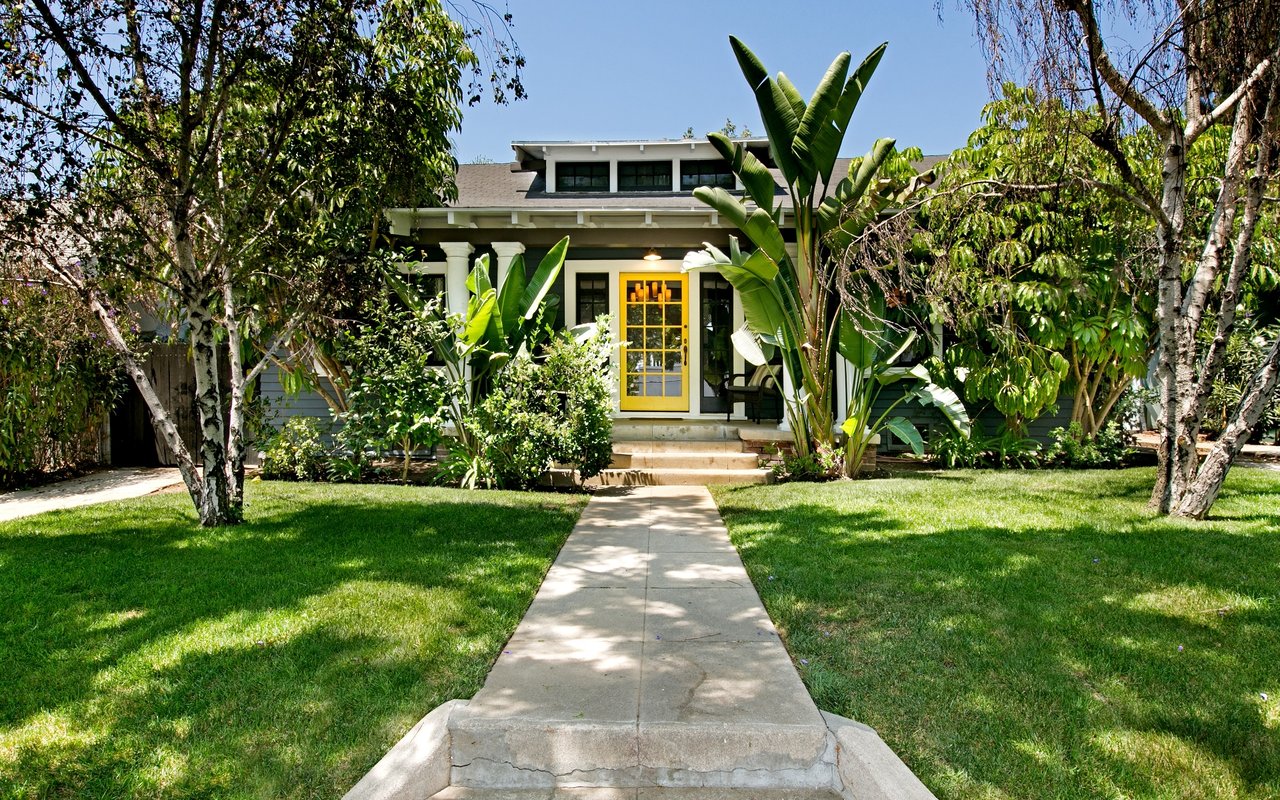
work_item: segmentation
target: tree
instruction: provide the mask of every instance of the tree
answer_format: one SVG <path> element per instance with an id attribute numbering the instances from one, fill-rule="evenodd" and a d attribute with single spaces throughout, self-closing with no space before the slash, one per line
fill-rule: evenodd
<path id="1" fill-rule="evenodd" d="M 361 320 L 350 325 L 337 342 L 337 351 L 351 373 L 348 410 L 339 416 L 342 426 L 337 437 L 341 445 L 350 449 L 353 463 L 362 464 L 367 449 L 381 456 L 398 446 L 402 454 L 400 479 L 407 482 L 413 453 L 420 448 L 433 449 L 439 443 L 453 394 L 462 389 L 434 365 L 434 343 L 443 336 L 447 323 L 436 314 L 421 314 L 393 305 L 386 295 L 367 305 Z"/>
<path id="2" fill-rule="evenodd" d="M 1045 94 L 1098 109 L 1097 123 L 1081 132 L 1111 159 L 1120 181 L 1111 188 L 1153 221 L 1156 234 L 1158 348 L 1156 373 L 1162 410 L 1157 477 L 1150 502 L 1162 513 L 1201 518 L 1209 511 L 1231 465 L 1266 408 L 1280 378 L 1280 339 L 1273 339 L 1223 433 L 1202 463 L 1195 452 L 1207 403 L 1223 370 L 1243 283 L 1250 270 L 1255 236 L 1280 155 L 1280 4 L 1274 0 L 1187 0 L 1092 2 L 1088 0 L 967 0 L 993 56 L 993 72 L 1005 71 L 1010 64 L 1028 64 Z M 1209 218 L 1198 225 L 1187 197 L 1194 144 L 1218 128 L 1230 131 Z M 1158 143 L 1158 173 L 1144 172 L 1123 149 L 1123 136 L 1138 128 L 1145 128 Z M 1136 49 L 1125 44 L 1136 33 L 1150 40 Z M 1196 346 L 1203 327 L 1208 329 L 1207 347 Z"/>
<path id="3" fill-rule="evenodd" d="M 472 100 L 489 73 L 497 100 L 524 95 L 518 72 L 524 61 L 505 34 L 508 19 L 481 3 L 473 7 L 493 25 L 459 23 L 436 0 L 289 0 L 268 4 L 240 0 L 174 4 L 144 0 L 6 0 L 0 63 L 0 190 L 9 205 L 0 234 L 6 245 L 40 264 L 52 280 L 74 291 L 93 312 L 151 411 L 157 432 L 173 450 L 203 526 L 233 523 L 241 517 L 246 410 L 253 382 L 280 347 L 335 295 L 333 277 L 353 274 L 380 209 L 394 199 L 426 202 L 448 195 L 454 168 L 446 134 L 458 125 L 463 70 L 473 69 Z M 121 321 L 144 310 L 166 317 L 193 352 L 200 435 L 199 454 L 189 453 L 142 367 L 139 351 L 123 333 Z M 493 42 L 484 73 L 470 41 Z M 219 379 L 225 357 L 231 381 L 225 391 Z"/>
<path id="4" fill-rule="evenodd" d="M 778 349 L 796 395 L 786 398 L 787 416 L 802 455 L 817 447 L 833 449 L 834 355 L 838 349 L 857 347 L 857 342 L 839 340 L 836 319 L 839 309 L 837 281 L 840 271 L 836 254 L 843 253 L 865 227 L 890 205 L 898 206 L 932 177 L 922 175 L 897 192 L 876 180 L 880 168 L 894 152 L 894 141 L 881 138 L 864 158 L 854 160 L 846 177 L 832 181 L 837 155 L 858 102 L 887 45 L 880 45 L 850 74 L 851 56 L 846 52 L 837 56 L 807 103 L 783 72 L 771 79 L 759 59 L 735 36 L 729 42 L 760 109 L 772 157 L 784 179 L 791 202 L 790 210 L 777 201 L 774 175 L 745 147 L 716 132 L 707 136 L 745 187 L 745 197 L 737 197 L 720 188 L 700 187 L 693 194 L 737 226 L 758 249 L 748 254 L 740 252 L 735 237 L 729 255 L 713 247 L 685 258 L 684 270 L 716 270 L 739 291 L 746 319 L 743 335 L 735 335 L 740 351 L 750 338 L 748 349 Z M 790 250 L 782 232 L 784 213 L 790 214 L 795 230 L 795 246 Z"/>
<path id="5" fill-rule="evenodd" d="M 1097 434 L 1134 378 L 1144 377 L 1153 348 L 1154 274 L 1149 255 L 1150 224 L 1131 205 L 1099 185 L 1115 178 L 1109 158 L 1084 140 L 1078 130 L 1096 124 L 1096 110 L 1067 110 L 1057 98 L 1041 99 L 1034 90 L 1005 84 L 1002 96 L 984 108 L 984 124 L 938 168 L 939 181 L 921 210 L 929 246 L 936 255 L 924 293 L 957 337 L 944 356 L 949 369 L 965 369 L 964 391 L 971 402 L 989 402 L 1005 416 L 1007 428 L 1025 436 L 1025 425 L 1058 402 L 1060 390 L 1071 387 L 1072 417 L 1087 438 Z M 1149 149 L 1149 137 L 1134 134 L 1121 142 L 1129 158 L 1137 163 Z"/>

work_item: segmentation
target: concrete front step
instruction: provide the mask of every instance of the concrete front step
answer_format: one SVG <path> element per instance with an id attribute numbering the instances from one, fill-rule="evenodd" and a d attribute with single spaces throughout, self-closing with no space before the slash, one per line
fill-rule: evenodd
<path id="1" fill-rule="evenodd" d="M 677 440 L 615 440 L 613 447 L 614 453 L 666 453 L 689 452 L 712 453 L 743 453 L 744 449 L 741 440 L 735 438 L 730 440 Z"/>
<path id="2" fill-rule="evenodd" d="M 759 456 L 753 453 L 731 452 L 724 451 L 716 452 L 683 451 L 671 452 L 644 451 L 640 452 L 620 452 L 616 447 L 611 467 L 617 469 L 706 469 L 733 470 L 744 469 L 753 470 L 759 467 Z"/>
<path id="3" fill-rule="evenodd" d="M 591 787 L 539 789 L 486 789 L 452 786 L 432 796 L 431 800 L 839 800 L 840 795 L 829 789 L 748 789 L 641 787 L 635 788 Z"/>
<path id="4" fill-rule="evenodd" d="M 607 469 L 587 483 L 602 486 L 664 486 L 731 484 L 764 484 L 772 482 L 772 472 L 767 469 L 719 469 L 697 468 L 663 468 Z"/>
<path id="5" fill-rule="evenodd" d="M 613 423 L 613 440 L 618 441 L 650 441 L 654 440 L 699 441 L 737 441 L 739 425 L 721 421 L 699 420 L 615 419 Z"/>

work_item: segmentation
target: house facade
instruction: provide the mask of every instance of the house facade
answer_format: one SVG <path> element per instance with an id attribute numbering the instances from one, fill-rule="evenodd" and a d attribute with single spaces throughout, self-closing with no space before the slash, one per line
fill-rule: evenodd
<path id="1" fill-rule="evenodd" d="M 778 396 L 753 407 L 721 389 L 727 376 L 750 376 L 755 370 L 732 347 L 729 336 L 743 325 L 743 307 L 730 284 L 714 272 L 681 273 L 685 253 L 711 244 L 724 249 L 739 231 L 691 194 L 697 186 L 720 186 L 732 192 L 742 188 L 719 153 L 705 140 L 641 140 L 632 141 L 516 141 L 511 163 L 460 165 L 457 175 L 458 198 L 446 207 L 386 209 L 391 234 L 418 255 L 400 269 L 426 295 L 442 294 L 450 312 L 464 312 L 468 298 L 466 279 L 477 257 L 489 253 L 494 285 L 499 285 L 519 254 L 530 272 L 556 241 L 571 237 L 565 266 L 552 292 L 560 299 L 557 323 L 572 327 L 608 313 L 616 341 L 614 414 L 617 420 L 746 422 L 754 416 L 785 431 L 786 423 Z M 274 375 L 267 375 L 261 388 L 281 416 L 329 416 L 319 396 L 288 397 Z M 943 421 L 931 408 L 899 408 L 924 430 Z M 837 358 L 836 423 L 842 422 L 846 401 L 845 364 Z M 767 138 L 742 140 L 748 149 L 772 169 Z M 789 203 L 780 174 L 774 171 L 786 235 Z M 941 157 L 928 157 L 920 168 L 930 168 Z M 848 160 L 839 160 L 835 173 L 847 171 Z M 1042 419 L 1046 426 L 1060 423 L 1055 416 Z"/>
<path id="2" fill-rule="evenodd" d="M 570 247 L 560 281 L 552 291 L 560 297 L 560 322 L 569 327 L 608 314 L 617 340 L 624 343 L 617 357 L 616 416 L 685 419 L 724 417 L 735 412 L 719 388 L 726 375 L 745 372 L 746 366 L 730 345 L 728 336 L 743 323 L 741 307 L 728 283 L 713 273 L 682 274 L 683 255 L 709 243 L 725 248 L 734 229 L 691 195 L 694 188 L 704 185 L 738 188 L 728 165 L 706 140 L 705 141 L 515 142 L 512 164 L 465 164 L 458 169 L 458 199 L 447 208 L 388 209 L 391 233 L 414 244 L 422 259 L 402 267 L 429 290 L 443 290 L 450 311 L 463 311 L 467 298 L 465 279 L 475 258 L 488 251 L 500 283 L 518 253 L 531 269 L 558 239 L 570 236 Z M 766 162 L 769 145 L 764 139 L 746 142 Z"/>

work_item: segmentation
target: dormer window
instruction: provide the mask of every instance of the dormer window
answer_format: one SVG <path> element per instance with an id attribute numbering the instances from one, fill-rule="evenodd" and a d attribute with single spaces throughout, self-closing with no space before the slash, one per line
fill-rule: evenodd
<path id="1" fill-rule="evenodd" d="M 735 179 L 727 161 L 716 159 L 709 160 L 685 160 L 681 162 L 681 189 L 685 191 L 691 191 L 701 186 L 716 187 L 731 190 L 735 188 Z"/>
<path id="2" fill-rule="evenodd" d="M 672 164 L 668 161 L 623 161 L 618 163 L 618 191 L 651 192 L 670 192 L 672 188 Z"/>
<path id="3" fill-rule="evenodd" d="M 555 164 L 555 186 L 557 192 L 609 192 L 609 164 L 605 162 L 560 162 Z"/>

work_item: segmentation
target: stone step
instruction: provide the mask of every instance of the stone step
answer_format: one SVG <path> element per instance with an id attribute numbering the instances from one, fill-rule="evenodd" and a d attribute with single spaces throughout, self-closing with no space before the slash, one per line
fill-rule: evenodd
<path id="1" fill-rule="evenodd" d="M 587 483 L 591 485 L 606 486 L 661 486 L 732 484 L 764 484 L 772 482 L 772 472 L 768 469 L 665 468 L 607 469 Z"/>
<path id="2" fill-rule="evenodd" d="M 759 465 L 759 456 L 753 453 L 680 451 L 674 452 L 619 452 L 615 451 L 611 467 L 615 469 L 636 469 L 640 468 L 663 469 L 702 469 L 733 470 L 742 469 L 755 470 Z"/>
<path id="3" fill-rule="evenodd" d="M 451 786 L 432 796 L 431 800 L 839 800 L 840 794 L 828 789 L 753 789 L 641 787 L 637 788 L 590 787 L 538 789 L 489 789 L 455 786 Z"/>
<path id="4" fill-rule="evenodd" d="M 823 724 L 680 722 L 646 725 L 616 721 L 470 717 L 464 712 L 450 720 L 452 760 L 451 786 L 477 789 L 636 788 L 823 790 L 834 785 L 834 743 Z M 565 692 L 590 690 L 588 686 L 565 686 Z"/>
<path id="5" fill-rule="evenodd" d="M 613 423 L 613 441 L 650 441 L 654 440 L 703 441 L 737 441 L 739 425 L 721 421 L 681 420 L 615 419 Z"/>
<path id="6" fill-rule="evenodd" d="M 664 453 L 687 452 L 743 453 L 744 449 L 741 440 L 735 438 L 726 440 L 633 440 L 615 441 L 612 448 L 615 453 Z"/>

